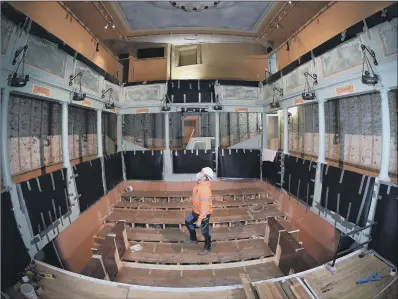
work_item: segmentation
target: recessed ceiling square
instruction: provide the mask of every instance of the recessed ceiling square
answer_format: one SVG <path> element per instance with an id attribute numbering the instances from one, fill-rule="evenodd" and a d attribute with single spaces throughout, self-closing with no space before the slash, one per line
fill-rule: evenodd
<path id="1" fill-rule="evenodd" d="M 132 30 L 154 30 L 184 28 L 208 28 L 232 30 L 253 30 L 258 22 L 266 12 L 272 2 L 228 2 L 221 1 L 216 7 L 210 7 L 209 9 L 198 12 L 186 12 L 179 8 L 173 6 L 169 1 L 165 2 L 129 2 L 117 1 L 121 11 Z M 212 6 L 213 2 L 196 2 L 200 5 L 207 3 Z M 177 1 L 178 5 L 184 2 Z"/>

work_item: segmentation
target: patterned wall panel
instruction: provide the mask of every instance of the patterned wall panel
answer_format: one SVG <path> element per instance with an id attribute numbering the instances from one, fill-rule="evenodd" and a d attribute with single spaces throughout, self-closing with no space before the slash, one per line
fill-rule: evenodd
<path id="1" fill-rule="evenodd" d="M 149 85 L 140 85 L 127 87 L 125 88 L 126 102 L 129 103 L 134 102 L 155 101 L 159 101 L 163 99 L 164 95 L 163 93 L 162 95 L 162 87 L 166 84 L 151 84 Z"/>
<path id="2" fill-rule="evenodd" d="M 395 90 L 389 92 L 389 102 L 390 112 L 391 134 L 391 142 L 390 146 L 391 150 L 390 163 L 389 170 L 393 173 L 397 174 L 398 172 L 398 168 L 397 164 L 398 164 L 397 158 L 398 146 L 397 136 L 398 130 L 397 125 L 398 127 L 398 117 L 397 119 L 398 111 L 397 107 L 398 105 L 398 92 L 395 88 Z"/>
<path id="3" fill-rule="evenodd" d="M 27 64 L 61 78 L 64 78 L 65 74 L 67 55 L 66 53 L 59 49 L 55 45 L 48 41 L 37 37 L 30 34 L 28 42 L 28 46 L 29 46 L 25 60 Z"/>
<path id="4" fill-rule="evenodd" d="M 322 55 L 320 59 L 321 60 L 323 75 L 325 77 L 329 76 L 348 69 L 361 65 L 362 63 L 361 38 L 356 38 L 353 40 L 349 41 L 334 49 Z"/>
<path id="5" fill-rule="evenodd" d="M 14 175 L 23 173 L 50 165 L 62 162 L 61 141 L 61 106 L 57 103 L 11 94 L 8 113 L 9 122 L 8 131 L 8 152 L 11 174 Z"/>
<path id="6" fill-rule="evenodd" d="M 260 90 L 256 87 L 234 86 L 221 86 L 222 94 L 222 100 L 257 100 L 258 98 L 258 90 Z"/>
<path id="7" fill-rule="evenodd" d="M 1 54 L 5 55 L 7 51 L 15 25 L 2 14 L 1 17 Z"/>
<path id="8" fill-rule="evenodd" d="M 306 80 L 304 73 L 307 72 L 311 73 L 312 72 L 312 68 L 311 66 L 312 62 L 308 62 L 292 72 L 285 76 L 284 79 L 285 84 L 286 92 L 294 89 L 300 87 L 304 87 Z"/>
<path id="9" fill-rule="evenodd" d="M 78 76 L 74 81 L 77 85 L 79 82 L 80 79 L 81 81 L 81 85 L 86 88 L 90 90 L 95 92 L 99 92 L 99 86 L 100 76 L 90 68 L 84 64 L 77 60 L 75 74 L 82 72 L 83 75 L 80 77 Z"/>
<path id="10" fill-rule="evenodd" d="M 102 100 L 105 102 L 111 102 L 120 103 L 120 87 L 105 80 L 104 83 L 105 87 L 105 91 L 109 89 L 110 88 L 112 89 L 112 93 L 110 94 L 109 90 L 106 94 L 104 99 Z"/>
<path id="11" fill-rule="evenodd" d="M 268 85 L 265 85 L 263 91 L 263 100 L 266 100 L 267 102 L 271 102 L 273 98 L 274 93 L 273 90 L 274 87 L 281 88 L 282 83 L 282 79 L 280 80 L 278 80 L 278 81 Z M 278 92 L 275 92 L 275 101 L 277 101 L 281 98 L 280 97 Z"/>
<path id="12" fill-rule="evenodd" d="M 169 113 L 170 123 L 169 133 L 170 135 L 170 147 L 173 148 L 183 148 L 183 131 L 182 120 L 182 116 L 180 112 L 172 112 L 174 113 Z"/>
<path id="13" fill-rule="evenodd" d="M 385 56 L 395 55 L 398 51 L 397 38 L 398 33 L 397 26 L 398 22 L 398 18 L 394 18 L 391 22 L 387 22 L 383 24 L 381 28 L 379 29 L 378 33 L 381 40 L 383 52 Z"/>
<path id="14" fill-rule="evenodd" d="M 96 118 L 96 113 L 94 110 L 90 110 L 78 107 L 69 106 L 68 121 L 69 154 L 71 160 L 87 156 L 95 155 L 97 151 Z"/>

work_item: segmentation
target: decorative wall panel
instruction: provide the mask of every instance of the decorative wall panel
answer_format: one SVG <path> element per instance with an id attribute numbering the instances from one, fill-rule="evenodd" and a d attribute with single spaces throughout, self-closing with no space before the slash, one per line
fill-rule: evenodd
<path id="1" fill-rule="evenodd" d="M 10 165 L 11 174 L 14 175 L 41 168 L 50 165 L 62 162 L 61 139 L 61 106 L 56 103 L 18 95 L 12 94 L 10 96 L 8 115 L 9 124 L 8 129 L 8 154 Z"/>
<path id="2" fill-rule="evenodd" d="M 361 44 L 362 42 L 360 38 L 356 38 L 353 40 L 349 41 L 321 56 L 321 60 L 323 75 L 325 77 L 332 75 L 345 70 L 351 68 L 358 66 L 362 64 L 362 57 Z"/>
<path id="3" fill-rule="evenodd" d="M 55 45 L 48 41 L 37 37 L 32 35 L 29 36 L 28 45 L 29 47 L 26 56 L 25 60 L 27 64 L 61 78 L 64 78 L 65 74 L 67 55 L 66 53 L 59 49 Z"/>
<path id="4" fill-rule="evenodd" d="M 257 87 L 235 86 L 230 86 L 224 85 L 226 86 L 221 86 L 222 94 L 222 99 L 223 101 L 230 100 L 258 100 L 258 94 L 259 88 Z"/>
<path id="5" fill-rule="evenodd" d="M 383 52 L 385 56 L 395 55 L 398 51 L 397 47 L 397 43 L 398 29 L 397 31 L 398 18 L 396 18 L 388 22 L 384 23 L 378 31 L 379 36 L 381 40 Z"/>
<path id="6" fill-rule="evenodd" d="M 109 90 L 105 95 L 105 98 L 102 100 L 105 102 L 110 102 L 110 103 L 114 102 L 118 104 L 120 104 L 121 100 L 119 96 L 120 96 L 120 87 L 105 80 L 104 81 L 105 91 L 111 88 L 112 89 L 112 93 L 110 94 Z"/>
<path id="7" fill-rule="evenodd" d="M 311 73 L 312 72 L 311 67 L 312 62 L 308 62 L 284 77 L 285 86 L 286 86 L 284 90 L 289 91 L 302 86 L 304 88 L 305 83 L 306 79 L 304 75 L 305 72 Z M 312 80 L 311 77 L 310 80 Z M 313 81 L 308 81 L 311 82 Z"/>
<path id="8" fill-rule="evenodd" d="M 393 174 L 398 174 L 398 162 L 397 158 L 398 146 L 397 137 L 398 139 L 398 127 L 397 129 L 398 123 L 398 116 L 397 118 L 398 112 L 398 92 L 395 88 L 395 90 L 389 92 L 389 99 L 390 119 L 391 129 L 390 138 L 391 136 L 390 141 L 391 142 L 390 147 L 390 161 L 389 168 L 390 172 L 395 173 Z"/>
<path id="9" fill-rule="evenodd" d="M 1 54 L 5 55 L 7 52 L 15 25 L 2 14 L 1 17 Z"/>
<path id="10" fill-rule="evenodd" d="M 74 81 L 77 85 L 79 82 L 80 79 L 81 81 L 81 85 L 86 88 L 90 90 L 95 92 L 99 92 L 99 86 L 100 76 L 90 68 L 84 64 L 77 60 L 75 74 L 77 74 L 82 71 L 82 77 L 78 76 Z"/>
<path id="11" fill-rule="evenodd" d="M 158 101 L 162 100 L 164 96 L 162 93 L 162 88 L 165 84 L 152 84 L 148 85 L 142 85 L 130 86 L 125 88 L 126 102 L 128 104 L 134 102 L 157 101 Z"/>

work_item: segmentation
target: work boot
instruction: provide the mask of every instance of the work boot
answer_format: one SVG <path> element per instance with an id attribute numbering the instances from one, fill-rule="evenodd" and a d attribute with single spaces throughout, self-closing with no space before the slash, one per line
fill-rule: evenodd
<path id="1" fill-rule="evenodd" d="M 187 239 L 183 241 L 183 244 L 196 244 L 199 242 L 196 240 Z"/>
<path id="2" fill-rule="evenodd" d="M 200 256 L 202 256 L 206 255 L 211 252 L 211 247 L 207 248 L 205 248 L 197 254 Z"/>

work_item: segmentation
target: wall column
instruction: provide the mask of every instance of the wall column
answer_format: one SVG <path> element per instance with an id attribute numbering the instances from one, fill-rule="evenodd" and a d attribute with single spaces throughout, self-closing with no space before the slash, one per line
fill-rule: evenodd
<path id="1" fill-rule="evenodd" d="M 103 155 L 103 141 L 102 122 L 102 110 L 98 110 L 96 111 L 97 113 L 97 157 L 102 157 Z"/>
<path id="2" fill-rule="evenodd" d="M 0 131 L 1 137 L 0 144 L 1 142 L 1 167 L 2 175 L 4 186 L 9 187 L 12 183 L 8 155 L 8 132 L 7 134 L 8 126 L 8 114 L 9 96 L 10 92 L 8 88 L 4 88 L 2 91 L 1 106 L 1 127 Z"/>
<path id="3" fill-rule="evenodd" d="M 69 137 L 68 126 L 68 105 L 66 102 L 62 102 L 62 106 L 61 125 L 62 147 L 63 167 L 66 168 L 70 168 L 71 166 L 70 161 L 69 148 L 68 135 Z"/>
<path id="4" fill-rule="evenodd" d="M 262 148 L 268 148 L 268 117 L 269 117 L 267 113 L 262 113 Z"/>
<path id="5" fill-rule="evenodd" d="M 284 108 L 283 112 L 284 130 L 283 138 L 284 136 L 283 143 L 283 152 L 284 154 L 288 154 L 289 152 L 289 144 L 288 127 L 288 109 L 286 108 Z"/>
<path id="6" fill-rule="evenodd" d="M 318 162 L 321 163 L 326 163 L 325 156 L 326 151 L 325 150 L 326 143 L 325 138 L 326 133 L 325 128 L 325 100 L 319 100 L 318 103 L 318 108 L 319 128 L 319 134 L 318 158 Z"/>
<path id="7" fill-rule="evenodd" d="M 122 144 L 123 144 L 122 140 L 123 134 L 122 130 L 123 128 L 123 115 L 119 114 L 117 114 L 117 152 L 119 152 L 123 151 Z"/>
<path id="8" fill-rule="evenodd" d="M 168 150 L 170 149 L 170 127 L 169 129 L 170 123 L 169 112 L 165 112 L 167 113 L 164 113 L 164 117 L 165 135 L 164 141 L 165 143 L 165 149 Z"/>
<path id="9" fill-rule="evenodd" d="M 215 112 L 215 145 L 216 151 L 220 146 L 220 116 L 219 112 Z"/>
<path id="10" fill-rule="evenodd" d="M 390 130 L 391 130 L 389 106 L 388 94 L 389 90 L 388 88 L 380 88 L 381 103 L 381 107 L 382 129 L 382 149 L 381 164 L 379 176 L 379 180 L 381 181 L 390 182 L 389 174 L 390 152 L 390 142 L 391 134 Z"/>

